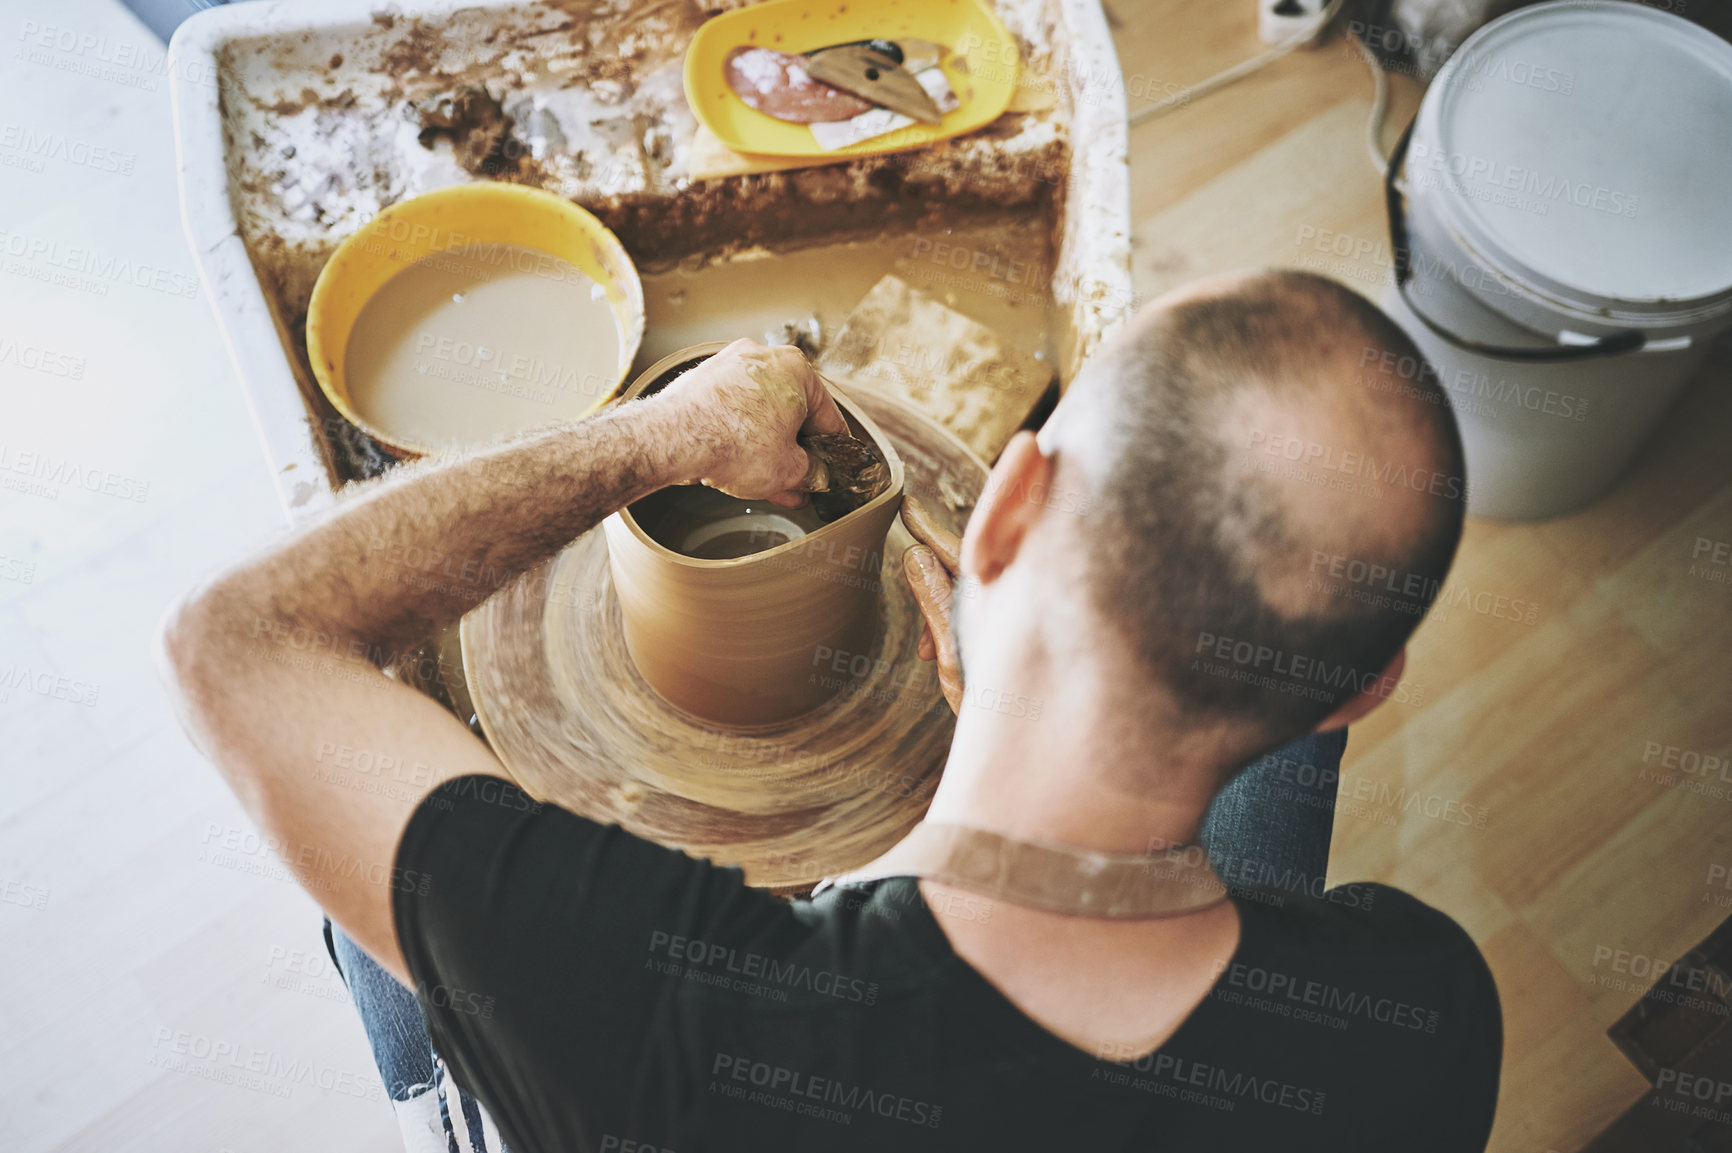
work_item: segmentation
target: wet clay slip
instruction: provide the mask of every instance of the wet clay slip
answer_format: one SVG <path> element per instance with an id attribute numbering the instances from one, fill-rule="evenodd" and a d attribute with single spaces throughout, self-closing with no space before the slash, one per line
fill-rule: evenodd
<path id="1" fill-rule="evenodd" d="M 902 502 L 903 463 L 888 438 L 855 402 L 837 389 L 832 392 L 856 436 L 872 445 L 889 470 L 889 486 L 865 505 L 823 524 L 807 510 L 782 511 L 769 506 L 717 508 L 710 517 L 670 509 L 676 490 L 665 490 L 614 514 L 604 523 L 611 571 L 622 612 L 625 643 L 643 678 L 666 700 L 695 716 L 723 725 L 748 727 L 784 721 L 816 708 L 838 692 L 838 679 L 823 675 L 837 654 L 864 655 L 872 651 L 880 619 L 880 573 L 886 536 Z M 645 371 L 624 394 L 628 402 L 724 347 L 720 342 L 679 352 Z M 743 548 L 754 534 L 768 549 L 716 560 L 713 547 L 729 536 Z M 680 493 L 686 501 L 709 499 L 709 493 Z"/>
<path id="2" fill-rule="evenodd" d="M 438 254 L 412 263 L 385 283 L 360 311 L 346 346 L 346 381 L 353 409 L 371 426 L 390 431 L 397 440 L 445 450 L 483 443 L 554 422 L 580 418 L 611 394 L 619 378 L 621 331 L 603 287 L 569 262 L 518 246 L 497 245 Z"/>

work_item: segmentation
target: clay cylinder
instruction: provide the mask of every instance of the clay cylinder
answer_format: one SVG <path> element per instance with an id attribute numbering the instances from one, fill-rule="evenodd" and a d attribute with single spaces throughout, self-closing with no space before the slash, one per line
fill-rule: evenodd
<path id="1" fill-rule="evenodd" d="M 833 387 L 832 393 L 856 435 L 874 445 L 888 467 L 891 483 L 879 497 L 827 524 L 812 523 L 805 535 L 745 556 L 714 560 L 682 554 L 657 541 L 642 522 L 676 490 L 665 490 L 616 513 L 604 522 L 612 580 L 621 605 L 625 645 L 645 680 L 666 700 L 705 720 L 737 728 L 781 722 L 817 707 L 850 681 L 859 682 L 858 665 L 870 661 L 881 613 L 880 571 L 885 540 L 903 499 L 903 465 L 888 438 L 850 398 Z M 641 395 L 726 346 L 720 341 L 683 350 L 647 369 L 624 394 L 626 401 Z"/>

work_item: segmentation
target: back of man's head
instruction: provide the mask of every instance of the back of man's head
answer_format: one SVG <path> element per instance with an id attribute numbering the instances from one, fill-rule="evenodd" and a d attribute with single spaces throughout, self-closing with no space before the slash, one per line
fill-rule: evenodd
<path id="1" fill-rule="evenodd" d="M 1089 493 L 1089 515 L 1081 522 L 1095 614 L 1169 699 L 1179 723 L 1233 733 L 1230 743 L 1246 757 L 1308 731 L 1359 691 L 1380 691 L 1380 679 L 1437 593 L 1459 541 L 1465 500 L 1461 446 L 1449 403 L 1409 338 L 1381 312 L 1349 289 L 1313 274 L 1276 272 L 1212 281 L 1155 303 L 1141 313 L 1091 361 L 1044 442 L 1058 449 L 1061 474 L 1079 478 Z"/>

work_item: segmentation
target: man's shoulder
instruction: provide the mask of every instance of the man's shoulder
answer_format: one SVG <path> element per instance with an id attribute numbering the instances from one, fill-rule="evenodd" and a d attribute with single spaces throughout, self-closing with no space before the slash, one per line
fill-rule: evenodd
<path id="1" fill-rule="evenodd" d="M 1375 882 L 1354 882 L 1335 886 L 1318 896 L 1235 894 L 1241 910 L 1274 929 L 1277 936 L 1291 945 L 1328 951 L 1345 950 L 1360 955 L 1370 953 L 1390 959 L 1406 956 L 1435 960 L 1470 955 L 1477 959 L 1480 952 L 1470 936 L 1451 916 L 1401 889 Z"/>
<path id="2" fill-rule="evenodd" d="M 1273 903 L 1239 900 L 1241 911 L 1252 924 L 1251 942 L 1257 954 L 1295 969 L 1327 975 L 1333 984 L 1353 984 L 1369 992 L 1390 991 L 1448 1001 L 1489 1019 L 1501 1016 L 1495 982 L 1477 944 L 1466 930 L 1446 913 L 1397 888 L 1372 882 L 1359 882 L 1330 889 L 1320 897 L 1303 896 Z"/>

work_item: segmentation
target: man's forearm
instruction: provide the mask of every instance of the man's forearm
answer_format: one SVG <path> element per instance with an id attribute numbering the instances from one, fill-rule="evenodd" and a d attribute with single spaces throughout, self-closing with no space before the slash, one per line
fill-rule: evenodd
<path id="1" fill-rule="evenodd" d="M 462 459 L 411 467 L 345 503 L 325 520 L 227 572 L 207 592 L 231 613 L 252 614 L 252 628 L 305 628 L 329 637 L 333 644 L 356 641 L 389 650 L 416 643 L 456 620 L 515 575 L 537 566 L 623 505 L 666 485 L 694 478 L 702 449 L 653 401 L 631 402 L 599 416 Z"/>
<path id="2" fill-rule="evenodd" d="M 453 622 L 516 574 L 534 568 L 621 506 L 666 485 L 700 481 L 748 500 L 797 505 L 813 463 L 795 439 L 800 431 L 845 432 L 845 420 L 802 354 L 738 340 L 652 397 L 461 460 L 410 466 L 352 496 L 324 521 L 229 570 L 171 606 L 158 637 L 157 656 L 172 701 L 193 740 L 217 766 L 262 832 L 290 850 L 284 860 L 337 922 L 400 979 L 409 980 L 393 925 L 394 859 L 404 829 L 426 792 L 459 775 L 507 773 L 492 751 L 442 705 L 378 672 L 376 655 L 415 644 Z M 414 766 L 416 784 L 403 790 L 334 788 L 321 761 L 330 749 L 361 750 L 379 764 Z M 256 645 L 260 628 L 305 630 L 330 654 L 314 662 Z M 349 883 L 353 868 L 382 883 Z"/>

